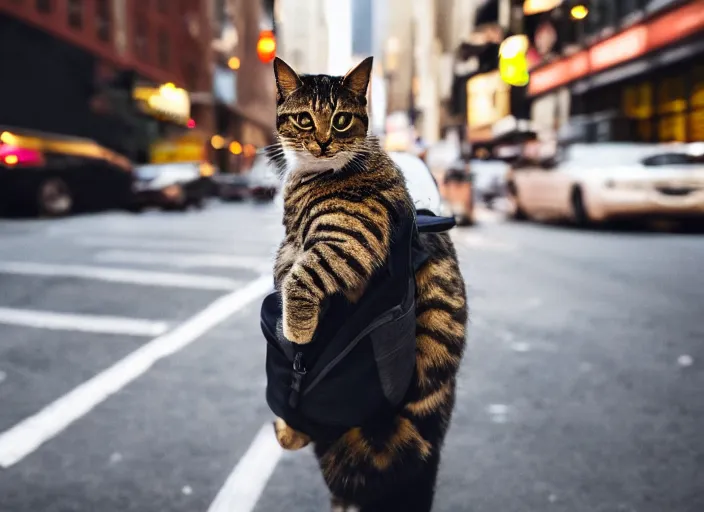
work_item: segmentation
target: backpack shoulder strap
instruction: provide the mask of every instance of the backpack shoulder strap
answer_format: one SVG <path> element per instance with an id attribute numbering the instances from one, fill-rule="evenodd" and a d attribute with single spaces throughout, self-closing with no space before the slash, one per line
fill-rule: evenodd
<path id="1" fill-rule="evenodd" d="M 418 231 L 422 233 L 428 233 L 432 232 L 436 233 L 448 231 L 457 225 L 453 217 L 444 217 L 438 216 L 428 210 L 422 209 L 421 210 L 417 210 L 416 221 Z"/>

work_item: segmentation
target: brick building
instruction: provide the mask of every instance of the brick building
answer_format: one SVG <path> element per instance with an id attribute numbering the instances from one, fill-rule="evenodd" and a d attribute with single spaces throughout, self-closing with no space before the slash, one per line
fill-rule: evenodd
<path id="1" fill-rule="evenodd" d="M 194 126 L 205 133 L 212 133 L 214 121 L 213 110 L 209 102 L 191 104 L 191 97 L 212 92 L 210 5 L 209 0 L 0 0 L 0 121 L 6 125 L 91 138 L 138 161 L 146 161 L 150 141 Z M 138 97 L 137 91 L 151 88 L 156 91 L 165 84 L 177 91 L 184 89 L 189 94 L 171 95 L 169 100 L 147 103 Z"/>

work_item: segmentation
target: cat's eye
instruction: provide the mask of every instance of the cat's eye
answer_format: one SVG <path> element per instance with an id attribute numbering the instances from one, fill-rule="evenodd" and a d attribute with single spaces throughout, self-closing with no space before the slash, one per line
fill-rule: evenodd
<path id="1" fill-rule="evenodd" d="M 290 116 L 291 122 L 298 128 L 302 130 L 311 130 L 314 126 L 312 118 L 308 113 L 303 112 L 295 115 Z"/>
<path id="2" fill-rule="evenodd" d="M 335 115 L 333 121 L 333 125 L 336 131 L 343 132 L 349 130 L 352 126 L 354 118 L 353 118 L 352 114 L 346 113 L 339 113 Z"/>

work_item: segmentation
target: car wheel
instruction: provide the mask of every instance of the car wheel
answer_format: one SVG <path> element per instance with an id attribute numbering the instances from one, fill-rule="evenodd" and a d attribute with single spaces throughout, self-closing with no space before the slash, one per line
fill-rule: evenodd
<path id="1" fill-rule="evenodd" d="M 509 216 L 512 220 L 517 221 L 523 221 L 528 219 L 527 215 L 521 206 L 517 188 L 514 183 L 508 183 L 507 188 L 508 192 L 507 197 L 509 204 Z"/>
<path id="2" fill-rule="evenodd" d="M 37 198 L 37 204 L 40 215 L 53 217 L 57 217 L 67 215 L 71 212 L 74 205 L 74 199 L 71 190 L 63 179 L 56 177 L 52 177 L 44 180 L 39 184 Z"/>
<path id="3" fill-rule="evenodd" d="M 572 193 L 571 199 L 573 220 L 575 224 L 581 227 L 589 226 L 592 222 L 588 212 L 584 203 L 582 191 L 579 187 L 575 187 Z"/>

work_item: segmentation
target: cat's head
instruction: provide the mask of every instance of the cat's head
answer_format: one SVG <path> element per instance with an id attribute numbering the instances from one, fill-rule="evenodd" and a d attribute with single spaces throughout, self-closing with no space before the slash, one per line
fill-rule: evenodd
<path id="1" fill-rule="evenodd" d="M 366 95 L 371 73 L 373 60 L 370 56 L 343 76 L 315 75 L 299 75 L 281 59 L 275 58 L 274 65 L 277 89 L 277 130 L 286 166 L 289 172 L 313 173 L 323 171 L 340 169 L 365 151 L 368 129 L 368 116 Z"/>

